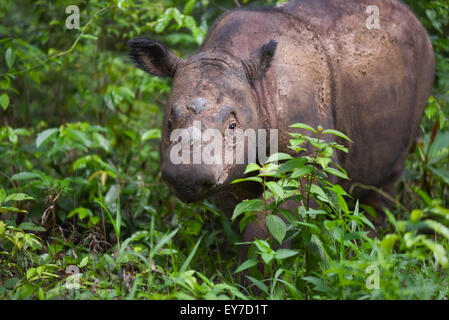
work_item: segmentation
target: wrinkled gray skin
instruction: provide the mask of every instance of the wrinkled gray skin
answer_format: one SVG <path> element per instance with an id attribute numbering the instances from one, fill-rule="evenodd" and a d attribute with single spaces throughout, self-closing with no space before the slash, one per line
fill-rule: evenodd
<path id="1" fill-rule="evenodd" d="M 261 190 L 257 184 L 228 184 L 234 179 L 243 177 L 245 165 L 173 165 L 168 156 L 173 145 L 169 139 L 172 129 L 190 127 L 194 120 L 201 120 L 204 128 L 217 128 L 227 137 L 232 136 L 232 128 L 279 128 L 279 152 L 287 152 L 289 125 L 296 122 L 336 129 L 343 132 L 353 140 L 349 154 L 338 154 L 336 161 L 348 171 L 351 182 L 337 181 L 346 187 L 355 182 L 376 186 L 391 194 L 395 193 L 393 185 L 401 174 L 407 154 L 414 140 L 434 78 L 434 54 L 426 31 L 410 11 L 402 4 L 394 0 L 295 0 L 276 8 L 262 9 L 236 9 L 222 16 L 211 29 L 198 54 L 182 60 L 158 42 L 140 38 L 130 41 L 131 56 L 139 67 L 153 75 L 174 78 L 172 90 L 166 106 L 161 147 L 162 175 L 179 198 L 186 202 L 196 201 L 214 195 L 222 209 L 230 213 L 238 202 L 247 198 L 260 196 Z M 245 240 L 267 236 L 263 214 L 246 229 Z M 366 28 L 366 7 L 370 5 L 377 5 L 380 10 L 380 30 Z M 355 188 L 352 195 L 367 203 L 380 206 L 376 194 Z M 227 138 L 223 140 L 224 147 L 233 148 Z"/>

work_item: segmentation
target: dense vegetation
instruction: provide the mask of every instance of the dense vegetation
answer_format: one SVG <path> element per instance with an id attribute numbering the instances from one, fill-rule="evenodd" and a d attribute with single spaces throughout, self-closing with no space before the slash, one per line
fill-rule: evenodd
<path id="1" fill-rule="evenodd" d="M 235 261 L 240 239 L 230 220 L 208 201 L 186 206 L 174 196 L 160 179 L 158 147 L 164 101 L 170 89 L 170 81 L 148 76 L 133 66 L 127 55 L 129 39 L 142 35 L 161 40 L 183 57 L 193 53 L 202 42 L 208 29 L 220 14 L 241 4 L 269 5 L 284 1 L 191 0 L 33 1 L 0 1 L 0 299 L 180 299 L 187 298 L 210 299 L 225 298 L 254 299 L 448 299 L 449 270 L 449 125 L 446 119 L 449 114 L 449 3 L 445 0 L 405 0 L 422 22 L 431 36 L 437 58 L 436 81 L 423 118 L 417 143 L 411 152 L 392 208 L 386 211 L 389 223 L 376 237 L 369 237 L 371 208 L 351 199 L 342 188 L 327 181 L 329 173 L 343 177 L 351 174 L 329 166 L 334 151 L 343 147 L 320 140 L 324 134 L 344 135 L 334 131 L 297 124 L 308 131 L 311 136 L 292 136 L 291 147 L 298 152 L 306 140 L 316 148 L 309 155 L 294 158 L 281 154 L 274 157 L 284 164 L 251 165 L 248 169 L 256 174 L 252 179 L 265 185 L 265 199 L 276 198 L 270 205 L 259 198 L 243 202 L 235 209 L 233 220 L 240 217 L 240 229 L 254 217 L 254 211 L 266 210 L 271 237 L 254 241 L 251 246 L 249 260 L 238 266 Z M 74 3 L 80 8 L 80 29 L 66 29 L 66 7 Z M 299 202 L 295 212 L 279 209 L 279 204 L 289 199 Z M 293 240 L 290 249 L 276 249 L 287 240 Z M 249 285 L 243 288 L 236 279 L 241 274 Z M 318 204 L 318 210 L 309 206 L 311 200 Z M 264 266 L 263 271 L 256 267 L 259 260 Z M 285 222 L 278 217 L 278 212 L 287 218 Z"/>

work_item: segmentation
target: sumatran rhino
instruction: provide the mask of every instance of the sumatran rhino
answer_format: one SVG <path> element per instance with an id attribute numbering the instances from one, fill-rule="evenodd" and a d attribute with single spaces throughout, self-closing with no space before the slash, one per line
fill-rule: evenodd
<path id="1" fill-rule="evenodd" d="M 262 190 L 258 184 L 245 183 L 229 184 L 233 180 L 244 176 L 245 164 L 208 163 L 174 163 L 169 155 L 178 142 L 169 140 L 173 130 L 184 128 L 190 135 L 190 139 L 194 140 L 194 121 L 201 121 L 201 131 L 212 127 L 222 133 L 222 148 L 226 151 L 235 147 L 232 135 L 238 129 L 278 129 L 278 151 L 289 153 L 289 125 L 298 122 L 340 130 L 353 140 L 348 154 L 337 154 L 336 162 L 348 171 L 351 181 L 380 188 L 391 194 L 404 166 L 405 160 L 414 140 L 431 89 L 434 76 L 434 56 L 431 43 L 424 28 L 406 6 L 395 0 L 295 0 L 274 8 L 245 8 L 233 10 L 221 16 L 210 30 L 206 39 L 197 54 L 187 58 L 180 58 L 159 42 L 140 38 L 130 41 L 130 55 L 138 67 L 153 75 L 173 78 L 172 90 L 165 109 L 161 147 L 161 175 L 181 200 L 190 203 L 214 195 L 224 212 L 231 212 L 238 202 L 261 195 Z M 246 229 L 246 240 L 256 237 L 264 238 L 266 234 L 265 219 L 261 216 Z M 378 202 L 376 193 L 358 188 L 352 194 L 366 203 Z"/>

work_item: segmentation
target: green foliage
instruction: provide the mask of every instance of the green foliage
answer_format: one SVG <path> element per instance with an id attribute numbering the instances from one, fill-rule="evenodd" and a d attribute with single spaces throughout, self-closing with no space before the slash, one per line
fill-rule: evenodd
<path id="1" fill-rule="evenodd" d="M 135 68 L 127 55 L 127 41 L 139 35 L 161 40 L 182 57 L 192 54 L 203 41 L 208 29 L 219 15 L 241 3 L 247 5 L 274 5 L 285 1 L 184 0 L 42 1 L 0 1 L 0 243 L 0 298 L 27 299 L 157 299 L 350 298 L 447 298 L 447 250 L 449 193 L 449 133 L 447 124 L 449 79 L 448 5 L 445 0 L 406 1 L 417 14 L 431 35 L 437 58 L 437 80 L 421 126 L 421 137 L 409 158 L 396 202 L 400 204 L 388 214 L 391 227 L 375 239 L 366 235 L 370 222 L 362 211 L 369 209 L 348 196 L 340 187 L 327 181 L 334 176 L 344 178 L 349 174 L 332 163 L 332 152 L 347 151 L 345 146 L 326 142 L 323 137 L 335 135 L 342 141 L 347 138 L 337 131 L 300 125 L 311 136 L 295 134 L 291 148 L 301 153 L 306 141 L 316 149 L 316 153 L 297 157 L 281 154 L 271 157 L 266 165 L 250 164 L 247 169 L 249 176 L 242 179 L 261 183 L 265 186 L 264 198 L 247 200 L 236 207 L 233 218 L 241 231 L 256 217 L 255 212 L 266 212 L 270 239 L 257 239 L 251 246 L 250 259 L 239 266 L 235 265 L 239 239 L 228 218 L 207 201 L 187 206 L 175 198 L 160 178 L 158 149 L 164 105 L 171 85 L 170 80 L 154 78 Z M 80 29 L 67 29 L 65 8 L 73 3 L 80 7 Z M 380 273 L 380 290 L 368 290 L 365 284 L 368 266 L 378 266 Z M 243 272 L 252 287 L 248 290 L 234 280 Z M 293 211 L 281 206 L 289 201 L 297 204 Z M 265 265 L 263 275 L 257 268 L 257 263 Z M 279 247 L 287 241 L 293 242 L 290 248 Z"/>
<path id="2" fill-rule="evenodd" d="M 331 183 L 332 175 L 347 179 L 346 172 L 341 168 L 333 168 L 335 152 L 343 146 L 325 138 L 330 134 L 346 140 L 351 139 L 336 130 L 323 130 L 320 126 L 316 129 L 304 124 L 294 124 L 293 126 L 311 134 L 291 133 L 290 148 L 299 155 L 294 158 L 285 154 L 272 155 L 266 164 L 257 168 L 258 176 L 264 188 L 263 199 L 256 199 L 243 202 L 236 207 L 233 218 L 246 215 L 241 221 L 245 221 L 257 211 L 266 216 L 265 220 L 270 236 L 266 239 L 257 239 L 251 243 L 249 259 L 237 268 L 236 273 L 247 271 L 246 277 L 252 285 L 260 291 L 263 298 L 280 299 L 293 297 L 303 299 L 438 299 L 446 297 L 447 282 L 437 280 L 448 278 L 449 210 L 439 206 L 440 201 L 432 201 L 423 209 L 414 209 L 406 219 L 397 220 L 389 210 L 385 211 L 394 229 L 378 237 L 369 236 L 375 229 L 368 217 L 361 211 L 358 201 L 351 205 L 350 197 L 340 185 Z M 424 286 L 423 279 L 431 283 Z M 313 146 L 306 149 L 307 142 Z M 431 235 L 423 234 L 426 229 Z M 281 165 L 275 162 L 282 160 Z M 373 270 L 376 274 L 370 277 Z M 290 243 L 289 249 L 284 248 Z M 249 169 L 255 169 L 253 164 Z"/>
<path id="3" fill-rule="evenodd" d="M 414 12 L 418 14 L 419 18 L 430 34 L 436 57 L 436 61 L 437 85 L 435 89 L 440 93 L 446 93 L 449 89 L 449 62 L 447 58 L 449 55 L 449 3 L 444 0 L 431 0 L 427 1 L 408 0 L 404 1 L 409 5 Z M 449 102 L 447 96 L 442 95 L 441 98 L 443 98 L 446 104 Z"/>

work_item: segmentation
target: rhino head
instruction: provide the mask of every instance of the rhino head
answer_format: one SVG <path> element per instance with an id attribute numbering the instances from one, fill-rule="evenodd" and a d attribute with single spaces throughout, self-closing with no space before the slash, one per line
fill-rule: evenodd
<path id="1" fill-rule="evenodd" d="M 257 49 L 247 58 L 241 59 L 229 53 L 224 49 L 216 48 L 204 51 L 185 59 L 179 57 L 159 42 L 142 38 L 129 41 L 130 55 L 137 67 L 155 76 L 173 78 L 172 89 L 165 107 L 160 153 L 162 178 L 167 182 L 178 197 L 185 202 L 194 202 L 207 197 L 237 178 L 242 177 L 247 163 L 252 162 L 246 152 L 243 162 L 237 150 L 238 146 L 254 146 L 254 142 L 245 135 L 245 130 L 252 129 L 256 132 L 260 128 L 266 128 L 266 118 L 261 111 L 259 98 L 253 86 L 254 82 L 263 77 L 268 69 L 276 51 L 277 43 L 273 40 Z"/>

